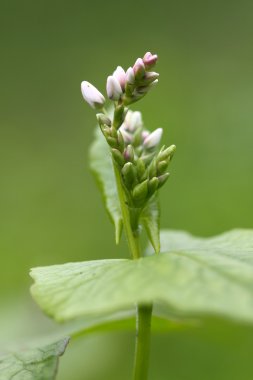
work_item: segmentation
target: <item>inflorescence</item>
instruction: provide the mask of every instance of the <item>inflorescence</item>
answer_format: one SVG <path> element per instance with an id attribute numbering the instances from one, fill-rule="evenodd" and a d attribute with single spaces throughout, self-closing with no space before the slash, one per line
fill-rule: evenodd
<path id="1" fill-rule="evenodd" d="M 126 71 L 120 66 L 107 78 L 106 89 L 108 98 L 113 101 L 114 107 L 112 118 L 104 109 L 105 102 L 105 98 L 93 85 L 86 81 L 82 82 L 81 87 L 82 94 L 85 100 L 95 109 L 99 111 L 96 116 L 101 130 L 110 148 L 114 163 L 120 172 L 128 206 L 130 210 L 139 210 L 139 215 L 149 200 L 156 192 L 167 181 L 169 174 L 167 170 L 176 148 L 174 144 L 168 147 L 164 146 L 158 151 L 158 147 L 164 130 L 160 127 L 151 133 L 145 128 L 142 119 L 141 113 L 137 111 L 133 112 L 128 109 L 129 105 L 139 100 L 147 94 L 151 88 L 155 86 L 158 82 L 159 74 L 151 70 L 156 64 L 158 56 L 147 52 L 142 59 L 138 58 L 133 66 Z"/>

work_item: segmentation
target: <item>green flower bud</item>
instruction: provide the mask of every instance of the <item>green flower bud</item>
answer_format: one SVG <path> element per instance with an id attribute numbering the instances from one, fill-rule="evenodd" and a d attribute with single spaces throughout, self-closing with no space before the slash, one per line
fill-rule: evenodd
<path id="1" fill-rule="evenodd" d="M 130 189 L 131 189 L 133 185 L 137 182 L 136 173 L 136 169 L 133 164 L 134 163 L 128 162 L 123 167 L 121 172 L 123 177 L 124 182 L 127 188 Z"/>
<path id="2" fill-rule="evenodd" d="M 123 152 L 125 147 L 125 144 L 124 139 L 121 132 L 119 130 L 117 133 L 118 146 L 118 150 L 119 148 L 120 152 Z"/>
<path id="3" fill-rule="evenodd" d="M 140 127 L 134 132 L 133 136 L 133 140 L 132 143 L 134 147 L 135 145 L 135 147 L 140 145 L 141 143 L 142 145 L 142 127 Z"/>
<path id="4" fill-rule="evenodd" d="M 139 180 L 142 180 L 145 172 L 146 170 L 146 168 L 144 162 L 141 158 L 138 158 L 136 165 L 137 169 L 137 175 Z"/>
<path id="5" fill-rule="evenodd" d="M 166 173 L 158 177 L 159 183 L 158 188 L 161 188 L 165 183 L 169 177 L 170 173 Z"/>
<path id="6" fill-rule="evenodd" d="M 157 172 L 157 166 L 156 157 L 154 157 L 151 163 L 148 168 L 148 175 L 150 179 L 156 176 Z"/>
<path id="7" fill-rule="evenodd" d="M 148 181 L 146 178 L 146 180 L 139 184 L 134 187 L 133 192 L 133 198 L 135 202 L 139 205 L 144 202 L 148 194 Z"/>
<path id="8" fill-rule="evenodd" d="M 169 158 L 169 156 L 171 160 L 176 150 L 176 146 L 174 145 L 172 145 L 167 148 L 165 150 L 163 146 L 158 155 L 158 161 L 163 161 Z"/>
<path id="9" fill-rule="evenodd" d="M 110 118 L 109 118 L 102 113 L 98 113 L 97 115 L 96 113 L 96 117 L 100 126 L 105 125 L 110 127 L 111 126 L 111 122 Z"/>
<path id="10" fill-rule="evenodd" d="M 109 136 L 107 136 L 106 139 L 109 145 L 113 148 L 118 148 L 118 143 L 116 138 Z"/>
<path id="11" fill-rule="evenodd" d="M 123 156 L 118 149 L 112 148 L 114 149 L 111 149 L 112 154 L 113 158 L 117 164 L 121 167 L 123 167 L 125 163 L 124 157 Z"/>
<path id="12" fill-rule="evenodd" d="M 158 175 L 159 175 L 163 174 L 166 170 L 169 164 L 170 158 L 166 159 L 168 160 L 160 161 L 157 165 L 157 171 Z"/>
<path id="13" fill-rule="evenodd" d="M 115 108 L 114 115 L 113 124 L 116 129 L 118 129 L 124 121 L 125 113 L 124 105 L 119 105 Z"/>
<path id="14" fill-rule="evenodd" d="M 133 162 L 134 158 L 135 155 L 133 146 L 132 145 L 128 145 L 125 150 L 124 153 L 124 157 L 126 161 L 130 161 Z"/>
<path id="15" fill-rule="evenodd" d="M 157 177 L 153 177 L 148 183 L 148 192 L 150 196 L 154 194 L 154 193 L 157 189 L 159 184 L 159 181 Z"/>

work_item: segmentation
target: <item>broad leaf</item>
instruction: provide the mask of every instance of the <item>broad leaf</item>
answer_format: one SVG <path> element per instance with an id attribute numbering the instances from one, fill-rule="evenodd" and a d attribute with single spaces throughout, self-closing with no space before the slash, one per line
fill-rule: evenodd
<path id="1" fill-rule="evenodd" d="M 68 343 L 68 337 L 52 344 L 35 349 L 25 350 L 13 353 L 0 358 L 0 380 L 54 380 L 57 372 L 59 357 L 63 354 Z"/>
<path id="2" fill-rule="evenodd" d="M 160 211 L 158 198 L 157 193 L 156 195 L 152 197 L 142 212 L 140 220 L 141 223 L 144 227 L 147 233 L 149 239 L 156 253 L 159 253 L 160 249 Z"/>
<path id="3" fill-rule="evenodd" d="M 95 176 L 97 180 L 102 193 L 106 209 L 115 227 L 115 233 L 116 243 L 118 244 L 120 240 L 123 225 L 121 211 L 119 202 L 118 197 L 114 175 L 113 167 L 111 159 L 109 149 L 101 132 L 98 128 L 96 131 L 95 138 L 90 150 L 90 165 L 91 169 Z"/>
<path id="4" fill-rule="evenodd" d="M 45 312 L 58 320 L 67 320 L 81 316 L 100 315 L 110 312 L 133 308 L 136 303 L 148 303 L 152 302 L 156 305 L 162 305 L 169 317 L 173 313 L 177 316 L 199 316 L 205 314 L 221 315 L 240 320 L 253 322 L 253 230 L 236 230 L 214 238 L 204 239 L 195 238 L 188 234 L 181 232 L 164 231 L 162 235 L 162 249 L 164 253 L 150 256 L 137 260 L 111 260 L 93 261 L 37 268 L 31 270 L 35 283 L 32 288 L 32 293 L 37 302 Z"/>

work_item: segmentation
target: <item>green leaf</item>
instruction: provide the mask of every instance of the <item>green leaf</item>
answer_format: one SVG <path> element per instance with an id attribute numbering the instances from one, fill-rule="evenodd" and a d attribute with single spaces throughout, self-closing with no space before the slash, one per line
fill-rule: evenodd
<path id="1" fill-rule="evenodd" d="M 140 221 L 142 225 L 143 225 L 145 229 L 149 239 L 156 253 L 160 253 L 160 211 L 158 197 L 156 193 L 149 201 L 148 203 L 142 212 L 141 215 Z"/>
<path id="2" fill-rule="evenodd" d="M 59 358 L 64 352 L 69 340 L 70 339 L 66 338 L 52 344 L 35 349 L 31 349 L 12 353 L 0 358 L 0 380 L 51 380 L 55 379 L 57 371 Z"/>
<path id="3" fill-rule="evenodd" d="M 168 317 L 172 315 L 179 316 L 219 315 L 253 323 L 253 230 L 235 230 L 213 238 L 196 238 L 184 232 L 163 231 L 162 236 L 162 249 L 163 253 L 146 257 L 138 260 L 107 260 L 65 264 L 32 269 L 32 275 L 36 283 L 32 286 L 32 293 L 35 299 L 44 311 L 56 319 L 62 321 L 82 316 L 97 315 L 133 308 L 136 303 L 153 303 L 164 308 Z"/>
<path id="4" fill-rule="evenodd" d="M 115 227 L 115 232 L 116 244 L 118 244 L 122 233 L 122 229 L 123 225 L 122 217 L 117 191 L 112 162 L 107 144 L 104 137 L 99 129 L 97 128 L 94 141 L 90 149 L 90 167 L 96 178 L 103 196 L 104 203 L 107 211 Z"/>

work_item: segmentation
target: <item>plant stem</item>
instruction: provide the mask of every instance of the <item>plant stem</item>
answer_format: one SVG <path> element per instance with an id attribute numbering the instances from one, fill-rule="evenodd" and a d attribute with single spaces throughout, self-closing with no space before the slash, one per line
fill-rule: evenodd
<path id="1" fill-rule="evenodd" d="M 148 368 L 149 360 L 150 340 L 151 322 L 152 314 L 152 305 L 137 305 L 136 328 L 136 337 L 135 358 L 133 380 L 148 380 Z"/>
<path id="2" fill-rule="evenodd" d="M 149 350 L 150 348 L 150 337 L 151 327 L 152 309 L 152 305 L 144 305 L 138 304 L 136 312 L 136 341 L 135 354 L 134 371 L 133 380 L 147 380 L 148 378 Z M 121 176 L 117 166 L 113 161 L 115 175 L 117 186 L 118 195 L 120 203 L 122 213 L 123 223 L 125 230 L 126 236 L 128 241 L 129 249 L 133 259 L 139 259 L 141 256 L 139 240 L 138 232 L 137 234 L 132 228 L 129 211 L 127 205 L 123 186 L 122 185 Z"/>
<path id="3" fill-rule="evenodd" d="M 116 164 L 113 162 L 115 177 L 116 181 L 119 200 L 122 214 L 123 222 L 128 243 L 130 252 L 133 258 L 133 259 L 137 259 L 141 257 L 140 248 L 138 234 L 132 230 L 132 229 L 129 212 L 126 202 L 126 200 L 123 187 L 122 188 L 122 183 L 120 173 Z"/>

